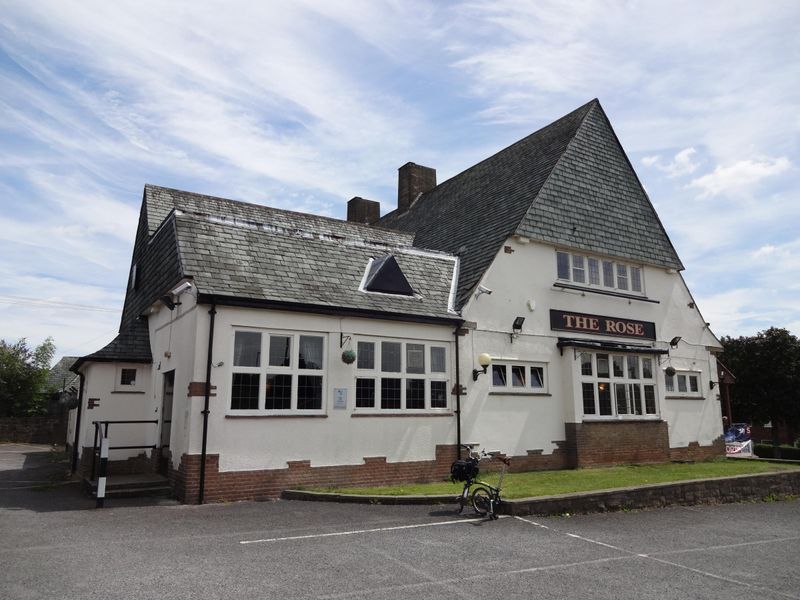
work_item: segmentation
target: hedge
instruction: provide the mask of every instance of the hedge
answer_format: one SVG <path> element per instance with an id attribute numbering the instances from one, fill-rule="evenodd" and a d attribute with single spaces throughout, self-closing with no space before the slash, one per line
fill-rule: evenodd
<path id="1" fill-rule="evenodd" d="M 800 448 L 784 445 L 780 445 L 780 458 L 788 460 L 800 460 Z M 774 449 L 772 445 L 768 444 L 755 444 L 754 449 L 756 455 L 760 458 L 774 458 Z"/>

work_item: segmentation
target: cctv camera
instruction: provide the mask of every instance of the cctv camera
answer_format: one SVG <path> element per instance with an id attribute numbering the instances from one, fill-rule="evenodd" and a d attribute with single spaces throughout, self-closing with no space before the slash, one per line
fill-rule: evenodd
<path id="1" fill-rule="evenodd" d="M 189 291 L 193 288 L 192 283 L 187 281 L 181 284 L 172 290 L 172 293 L 177 296 Z"/>
<path id="2" fill-rule="evenodd" d="M 486 294 L 490 295 L 492 294 L 492 290 L 482 285 L 477 286 L 477 291 L 475 295 L 476 299 L 478 297 L 482 294 Z"/>

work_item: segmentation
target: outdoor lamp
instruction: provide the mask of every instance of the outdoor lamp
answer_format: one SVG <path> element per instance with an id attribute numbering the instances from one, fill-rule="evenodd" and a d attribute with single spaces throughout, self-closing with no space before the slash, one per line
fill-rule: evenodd
<path id="1" fill-rule="evenodd" d="M 680 336 L 675 336 L 675 337 L 671 339 L 669 343 L 671 347 L 676 348 L 682 339 Z"/>
<path id="2" fill-rule="evenodd" d="M 492 363 L 492 359 L 490 355 L 486 353 L 481 353 L 478 358 L 478 361 L 482 369 L 474 369 L 472 373 L 473 377 L 473 381 L 477 381 L 479 375 L 487 373 L 488 366 Z"/>
<path id="3" fill-rule="evenodd" d="M 511 341 L 513 344 L 513 339 L 518 336 L 522 329 L 523 324 L 526 318 L 518 315 L 514 320 L 512 326 Z"/>

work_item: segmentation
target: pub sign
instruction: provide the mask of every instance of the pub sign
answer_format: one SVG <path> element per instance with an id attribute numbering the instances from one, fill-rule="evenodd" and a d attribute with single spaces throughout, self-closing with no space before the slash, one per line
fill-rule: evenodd
<path id="1" fill-rule="evenodd" d="M 550 309 L 550 325 L 552 330 L 556 330 L 624 337 L 652 340 L 656 339 L 655 323 L 616 317 L 580 313 Z"/>

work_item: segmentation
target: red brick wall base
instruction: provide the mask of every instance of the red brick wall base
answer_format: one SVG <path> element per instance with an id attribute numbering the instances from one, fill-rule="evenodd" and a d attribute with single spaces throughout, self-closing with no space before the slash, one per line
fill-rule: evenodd
<path id="1" fill-rule="evenodd" d="M 159 449 L 150 450 L 150 456 L 144 451 L 139 455 L 122 460 L 113 460 L 109 459 L 107 465 L 107 476 L 146 473 L 152 473 L 156 471 L 158 462 Z M 92 464 L 92 447 L 84 447 L 81 453 L 78 468 L 78 473 L 87 479 L 91 476 Z M 98 456 L 95 460 L 95 469 L 99 469 L 100 460 Z"/>
<path id="2" fill-rule="evenodd" d="M 708 446 L 702 446 L 697 442 L 690 442 L 687 447 L 677 448 L 670 448 L 670 460 L 683 462 L 690 461 L 701 461 L 712 460 L 716 458 L 725 457 L 726 455 L 724 438 L 721 436 Z"/>
<path id="3" fill-rule="evenodd" d="M 456 445 L 437 445 L 434 460 L 396 463 L 387 462 L 385 457 L 365 457 L 363 464 L 319 467 L 312 467 L 309 460 L 289 461 L 287 468 L 249 471 L 219 471 L 219 454 L 209 454 L 206 459 L 204 502 L 220 502 L 244 500 L 260 500 L 278 498 L 284 490 L 305 486 L 322 487 L 359 487 L 446 480 L 449 476 L 450 466 L 457 456 Z M 179 468 L 170 470 L 170 482 L 180 500 L 187 503 L 197 503 L 199 495 L 200 456 L 183 454 Z M 553 454 L 545 455 L 538 451 L 529 451 L 526 456 L 512 457 L 512 471 L 560 469 L 568 467 L 567 454 L 558 448 Z M 480 467 L 486 470 L 491 470 L 499 465 L 498 461 L 485 462 Z"/>
<path id="4" fill-rule="evenodd" d="M 663 421 L 610 421 L 602 422 L 565 423 L 567 443 L 572 451 L 574 459 L 573 466 L 577 468 L 629 464 L 664 463 L 670 461 L 670 453 L 667 422 Z"/>

